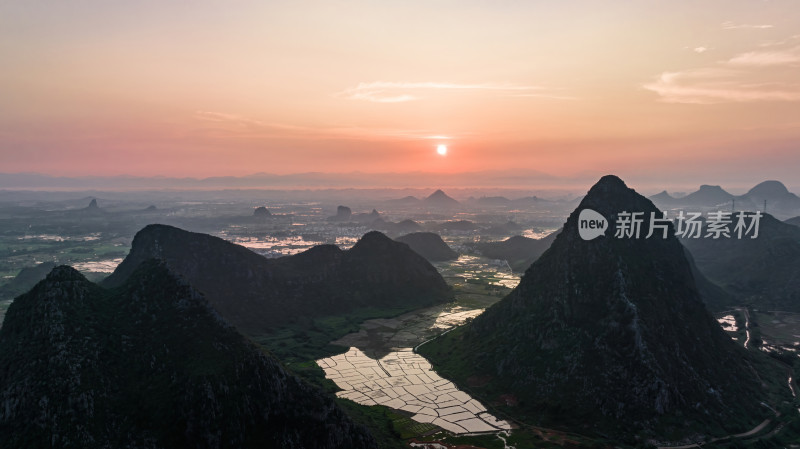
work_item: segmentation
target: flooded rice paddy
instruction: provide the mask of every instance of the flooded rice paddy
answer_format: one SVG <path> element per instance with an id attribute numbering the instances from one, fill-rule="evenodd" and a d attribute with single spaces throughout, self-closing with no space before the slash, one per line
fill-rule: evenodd
<path id="1" fill-rule="evenodd" d="M 421 423 L 430 423 L 456 434 L 508 431 L 511 424 L 494 416 L 482 404 L 457 388 L 453 383 L 440 377 L 425 358 L 415 353 L 413 348 L 479 315 L 500 297 L 481 289 L 499 288 L 504 292 L 519 282 L 519 277 L 512 274 L 507 268 L 495 266 L 484 259 L 473 256 L 461 256 L 457 261 L 436 264 L 440 271 L 456 289 L 459 299 L 456 303 L 436 306 L 411 312 L 389 319 L 375 319 L 364 322 L 358 332 L 349 334 L 331 343 L 350 348 L 346 353 L 317 360 L 317 364 L 325 371 L 326 378 L 334 381 L 341 390 L 337 395 L 367 406 L 382 405 L 411 414 L 411 419 Z"/>
<path id="2" fill-rule="evenodd" d="M 336 395 L 364 405 L 381 405 L 411 413 L 413 420 L 423 423 L 431 423 L 456 434 L 488 432 L 511 429 L 510 424 L 491 415 L 484 406 L 464 392 L 459 390 L 453 383 L 437 375 L 425 358 L 408 349 L 392 352 L 379 359 L 373 359 L 357 348 L 351 347 L 347 353 L 316 361 L 326 373 L 326 377 L 332 380 L 343 390 Z"/>
<path id="3" fill-rule="evenodd" d="M 735 317 L 732 315 L 726 315 L 717 319 L 717 320 L 726 332 L 737 332 L 738 330 Z"/>

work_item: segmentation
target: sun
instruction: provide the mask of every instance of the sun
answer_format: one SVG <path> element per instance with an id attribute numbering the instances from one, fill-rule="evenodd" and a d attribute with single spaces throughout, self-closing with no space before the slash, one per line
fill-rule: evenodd
<path id="1" fill-rule="evenodd" d="M 444 156 L 447 154 L 448 149 L 446 145 L 442 144 L 441 144 L 437 146 L 436 150 L 439 155 Z"/>

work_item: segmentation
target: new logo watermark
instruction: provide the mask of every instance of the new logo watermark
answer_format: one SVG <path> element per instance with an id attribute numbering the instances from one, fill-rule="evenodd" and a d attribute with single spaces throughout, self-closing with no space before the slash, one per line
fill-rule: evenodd
<path id="1" fill-rule="evenodd" d="M 722 211 L 708 212 L 704 218 L 702 212 L 689 212 L 679 211 L 675 220 L 668 218 L 666 211 L 659 216 L 654 212 L 650 212 L 648 221 L 645 212 L 632 212 L 624 211 L 617 214 L 614 238 L 643 238 L 647 239 L 659 234 L 663 240 L 668 237 L 670 222 L 674 225 L 674 236 L 684 238 L 708 238 L 715 239 L 736 237 L 738 240 L 747 237 L 754 239 L 758 237 L 760 220 L 763 215 L 761 211 L 751 212 L 736 212 Z M 607 218 L 597 212 L 588 208 L 582 210 L 579 215 L 579 235 L 584 240 L 592 240 L 605 234 L 608 224 Z M 643 228 L 647 228 L 647 234 L 643 236 Z"/>
<path id="2" fill-rule="evenodd" d="M 580 237 L 584 240 L 592 240 L 600 236 L 604 235 L 608 225 L 607 219 L 599 213 L 590 209 L 583 209 L 579 215 L 579 231 Z"/>

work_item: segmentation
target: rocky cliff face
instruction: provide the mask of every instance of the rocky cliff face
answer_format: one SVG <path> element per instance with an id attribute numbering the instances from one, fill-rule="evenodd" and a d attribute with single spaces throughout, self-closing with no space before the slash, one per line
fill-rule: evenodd
<path id="1" fill-rule="evenodd" d="M 125 283 L 111 290 L 92 284 L 70 267 L 59 267 L 27 294 L 20 296 L 9 309 L 5 325 L 0 332 L 0 447 L 161 448 L 283 448 L 312 447 L 329 448 L 376 447 L 374 442 L 364 429 L 354 425 L 329 398 L 286 371 L 278 362 L 248 342 L 211 308 L 201 294 L 156 261 L 144 261 Z"/>
<path id="2" fill-rule="evenodd" d="M 639 239 L 613 237 L 618 213 L 628 211 L 661 214 L 650 201 L 628 188 L 618 177 L 606 176 L 594 186 L 569 218 L 550 248 L 527 270 L 518 287 L 465 328 L 421 348 L 435 363 L 455 373 L 471 372 L 490 380 L 483 389 L 492 401 L 501 393 L 516 396 L 520 405 L 514 412 L 526 418 L 552 425 L 577 424 L 608 434 L 619 431 L 629 435 L 641 431 L 651 434 L 685 431 L 700 422 L 740 432 L 765 414 L 758 402 L 764 397 L 761 384 L 746 360 L 748 354 L 725 335 L 703 304 L 683 248 L 670 230 L 669 236 L 646 239 L 647 227 Z M 603 237 L 585 241 L 578 235 L 579 213 L 585 209 L 592 209 L 607 219 L 610 228 Z"/>
<path id="3" fill-rule="evenodd" d="M 130 253 L 104 283 L 107 287 L 122 284 L 139 263 L 150 258 L 163 259 L 174 272 L 178 273 L 203 292 L 210 303 L 227 320 L 244 331 L 261 332 L 299 318 L 336 314 L 363 307 L 421 307 L 449 300 L 451 293 L 445 282 L 433 266 L 405 245 L 394 241 L 379 232 L 366 233 L 352 249 L 344 251 L 333 245 L 322 245 L 297 255 L 273 259 L 267 259 L 242 247 L 212 236 L 190 232 L 164 225 L 149 225 L 135 236 Z"/>

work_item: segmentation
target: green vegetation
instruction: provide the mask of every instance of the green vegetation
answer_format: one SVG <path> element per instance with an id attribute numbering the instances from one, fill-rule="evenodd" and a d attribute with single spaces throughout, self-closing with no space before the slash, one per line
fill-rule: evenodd
<path id="1" fill-rule="evenodd" d="M 365 406 L 357 404 L 350 400 L 337 398 L 336 402 L 348 415 L 353 421 L 366 427 L 377 441 L 379 449 L 407 449 L 407 445 L 401 436 L 395 423 L 397 421 L 408 419 L 385 406 Z"/>
<path id="2" fill-rule="evenodd" d="M 364 406 L 347 399 L 336 398 L 336 402 L 349 416 L 355 422 L 368 428 L 377 441 L 380 448 L 392 449 L 407 448 L 405 440 L 412 438 L 418 438 L 435 431 L 440 430 L 437 426 L 421 423 L 411 420 L 406 412 L 396 411 L 384 406 Z M 304 362 L 291 364 L 291 370 L 305 380 L 320 387 L 324 391 L 331 395 L 340 390 L 333 381 L 325 378 L 324 372 L 314 360 Z"/>
<path id="3" fill-rule="evenodd" d="M 435 434 L 420 438 L 417 439 L 422 442 L 439 442 L 454 445 L 466 445 L 488 449 L 503 449 L 504 445 L 501 439 L 495 434 L 491 434 L 471 436 L 460 436 L 448 434 L 447 432 L 440 432 Z M 540 447 L 538 446 L 519 446 L 522 447 Z"/>
<path id="4" fill-rule="evenodd" d="M 25 234 L 0 234 L 0 268 L 0 279 L 17 275 L 22 268 L 35 265 L 36 262 L 53 261 L 59 264 L 73 265 L 90 261 L 124 258 L 127 252 L 127 246 L 118 241 L 121 235 L 119 231 L 113 232 L 97 237 L 92 236 L 90 240 L 83 240 L 88 234 L 72 237 L 69 233 L 59 234 L 60 229 L 53 229 L 53 238 L 23 238 Z M 52 234 L 42 233 L 47 236 Z"/>
<path id="5" fill-rule="evenodd" d="M 275 329 L 270 334 L 263 334 L 251 335 L 252 340 L 264 347 L 285 363 L 293 365 L 345 352 L 348 348 L 329 344 L 351 332 L 359 332 L 360 324 L 369 319 L 384 318 L 391 318 L 416 309 L 416 306 L 406 308 L 372 308 L 356 309 L 342 315 L 319 317 L 308 317 Z"/>

